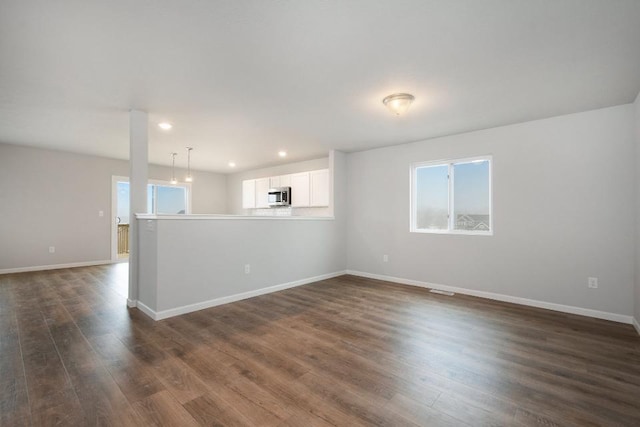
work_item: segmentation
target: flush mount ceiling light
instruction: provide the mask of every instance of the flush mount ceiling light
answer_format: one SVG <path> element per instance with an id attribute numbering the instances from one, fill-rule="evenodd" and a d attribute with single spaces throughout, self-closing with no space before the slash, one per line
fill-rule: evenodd
<path id="1" fill-rule="evenodd" d="M 228 166 L 232 168 L 236 167 L 236 163 L 232 161 L 231 160 L 228 164 Z"/>
<path id="2" fill-rule="evenodd" d="M 172 124 L 167 122 L 162 122 L 157 125 L 163 130 L 170 130 L 172 128 Z"/>
<path id="3" fill-rule="evenodd" d="M 187 153 L 188 162 L 187 175 L 185 179 L 186 182 L 192 182 L 193 180 L 193 178 L 191 174 L 190 161 L 190 154 L 193 149 L 192 147 L 186 147 Z"/>
<path id="4" fill-rule="evenodd" d="M 414 100 L 415 98 L 413 95 L 405 93 L 398 93 L 387 96 L 383 99 L 383 103 L 393 114 L 400 115 L 406 112 Z"/>
<path id="5" fill-rule="evenodd" d="M 278 153 L 279 157 L 282 157 L 283 158 L 287 156 L 287 152 L 285 151 L 279 151 Z"/>
<path id="6" fill-rule="evenodd" d="M 174 185 L 178 182 L 175 176 L 175 158 L 177 155 L 177 153 L 173 152 L 175 153 L 171 153 L 172 161 L 172 175 L 170 183 Z"/>

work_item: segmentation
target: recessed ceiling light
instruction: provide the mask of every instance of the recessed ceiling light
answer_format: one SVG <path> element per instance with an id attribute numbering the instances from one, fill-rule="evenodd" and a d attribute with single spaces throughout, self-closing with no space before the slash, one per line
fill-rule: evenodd
<path id="1" fill-rule="evenodd" d="M 231 160 L 228 164 L 228 166 L 232 168 L 236 167 L 236 163 L 232 161 Z"/>
<path id="2" fill-rule="evenodd" d="M 287 152 L 285 151 L 279 151 L 278 154 L 280 157 L 284 157 L 283 158 L 287 156 Z"/>
<path id="3" fill-rule="evenodd" d="M 167 122 L 162 122 L 158 124 L 159 127 L 164 130 L 170 130 L 172 128 L 172 124 Z"/>

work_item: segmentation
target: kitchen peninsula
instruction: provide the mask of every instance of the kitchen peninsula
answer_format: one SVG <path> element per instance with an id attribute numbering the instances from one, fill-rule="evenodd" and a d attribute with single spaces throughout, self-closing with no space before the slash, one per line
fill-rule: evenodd
<path id="1" fill-rule="evenodd" d="M 327 215 L 311 216 L 198 215 L 137 215 L 140 260 L 138 298 L 136 305 L 149 316 L 157 320 L 340 275 L 345 273 L 346 248 L 339 242 L 346 231 L 345 205 L 346 163 L 344 152 L 330 152 L 328 170 L 329 206 L 325 208 Z"/>

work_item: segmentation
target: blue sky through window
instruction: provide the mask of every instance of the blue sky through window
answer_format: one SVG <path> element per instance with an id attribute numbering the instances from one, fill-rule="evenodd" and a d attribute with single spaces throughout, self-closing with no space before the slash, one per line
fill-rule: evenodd
<path id="1" fill-rule="evenodd" d="M 416 169 L 416 219 L 417 227 L 423 229 L 447 229 L 448 225 L 448 165 L 439 165 L 437 166 L 423 167 Z"/>
<path id="2" fill-rule="evenodd" d="M 186 189 L 183 187 L 157 186 L 157 214 L 182 214 L 186 213 Z"/>
<path id="3" fill-rule="evenodd" d="M 456 214 L 487 215 L 490 213 L 489 208 L 490 192 L 489 185 L 489 161 L 454 164 L 454 203 Z"/>

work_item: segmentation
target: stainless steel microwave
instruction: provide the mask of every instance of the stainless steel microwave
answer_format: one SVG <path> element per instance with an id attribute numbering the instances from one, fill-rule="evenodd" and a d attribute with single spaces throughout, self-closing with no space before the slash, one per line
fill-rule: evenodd
<path id="1" fill-rule="evenodd" d="M 269 189 L 268 194 L 268 204 L 270 207 L 289 206 L 291 205 L 291 187 L 278 187 Z"/>

